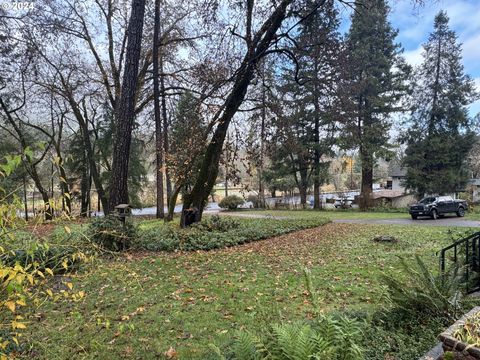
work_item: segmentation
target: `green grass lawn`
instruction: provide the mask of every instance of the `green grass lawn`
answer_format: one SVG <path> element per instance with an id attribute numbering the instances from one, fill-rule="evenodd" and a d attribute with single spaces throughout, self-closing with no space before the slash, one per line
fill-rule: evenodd
<path id="1" fill-rule="evenodd" d="M 87 265 L 85 271 L 71 278 L 76 290 L 85 290 L 86 298 L 78 303 L 59 303 L 42 306 L 28 318 L 30 322 L 25 337 L 33 347 L 28 357 L 46 359 L 115 359 L 120 358 L 149 359 L 162 358 L 164 352 L 173 347 L 178 353 L 180 359 L 205 359 L 209 343 L 225 345 L 238 329 L 260 330 L 273 323 L 301 319 L 309 316 L 310 306 L 306 293 L 302 273 L 304 267 L 310 267 L 325 310 L 373 311 L 385 305 L 385 290 L 378 279 L 381 274 L 398 272 L 399 255 L 411 260 L 415 254 L 421 254 L 433 268 L 437 266 L 436 252 L 451 241 L 447 228 L 348 224 L 329 224 L 320 227 L 301 231 L 226 249 L 204 252 L 174 253 L 133 252 L 114 258 L 99 258 Z M 392 235 L 400 240 L 395 244 L 376 243 L 371 239 L 378 235 Z M 298 211 L 285 214 L 304 217 L 318 216 L 318 212 Z M 406 215 L 367 213 L 373 217 Z M 341 213 L 356 218 L 359 212 Z M 411 339 L 411 347 L 419 346 Z M 150 221 L 148 227 L 156 225 Z M 467 229 L 456 229 L 461 233 Z"/>
<path id="2" fill-rule="evenodd" d="M 340 219 L 350 219 L 354 220 L 367 219 L 374 219 L 378 220 L 391 219 L 410 219 L 410 216 L 407 211 L 387 212 L 376 211 L 362 212 L 356 209 L 339 210 L 335 209 L 327 210 L 314 210 L 310 209 L 304 210 L 262 210 L 238 209 L 240 210 L 230 211 L 224 213 L 235 213 L 248 215 L 261 216 L 286 217 L 293 218 L 307 218 L 326 217 L 333 220 Z M 470 220 L 476 220 L 480 221 L 480 213 L 475 208 L 475 211 L 468 212 L 464 218 Z"/>
<path id="3" fill-rule="evenodd" d="M 241 214 L 259 216 L 287 217 L 292 218 L 303 218 L 308 219 L 320 217 L 326 217 L 333 220 L 338 219 L 387 219 L 410 218 L 410 215 L 406 212 L 361 212 L 355 209 L 341 210 L 314 210 L 310 209 L 304 210 L 259 210 L 241 209 L 224 213 L 237 213 Z"/>

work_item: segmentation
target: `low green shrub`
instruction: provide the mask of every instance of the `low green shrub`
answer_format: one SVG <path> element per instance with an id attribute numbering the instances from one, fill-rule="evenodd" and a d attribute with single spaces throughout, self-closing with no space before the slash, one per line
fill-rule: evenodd
<path id="1" fill-rule="evenodd" d="M 221 216 L 217 215 L 212 216 L 207 218 L 201 222 L 192 224 L 191 227 L 199 230 L 211 232 L 216 231 L 221 232 L 225 232 L 230 230 L 240 228 L 240 222 L 232 217 Z"/>
<path id="2" fill-rule="evenodd" d="M 232 210 L 237 209 L 237 207 L 243 204 L 244 204 L 244 199 L 236 195 L 229 195 L 231 196 L 227 196 L 220 201 L 218 205 L 222 208 L 225 209 Z"/>
<path id="3" fill-rule="evenodd" d="M 365 359 L 372 360 L 383 360 L 387 359 L 404 360 L 418 359 L 438 343 L 437 336 L 447 327 L 451 324 L 447 319 L 443 317 L 423 315 L 412 315 L 406 314 L 403 310 L 396 308 L 378 310 L 372 315 L 367 315 L 367 324 L 364 329 L 364 335 L 363 342 L 365 350 Z"/>
<path id="4" fill-rule="evenodd" d="M 132 240 L 136 238 L 137 233 L 136 226 L 127 220 L 124 225 L 115 215 L 109 215 L 104 217 L 97 217 L 92 220 L 89 225 L 88 232 L 90 239 L 96 244 L 107 250 L 116 251 L 120 251 L 128 249 Z"/>
<path id="5" fill-rule="evenodd" d="M 0 261 L 3 265 L 12 267 L 17 264 L 27 269 L 33 268 L 42 271 L 49 269 L 56 274 L 60 274 L 77 270 L 79 266 L 83 261 L 85 255 L 79 252 L 76 248 L 69 246 L 51 246 L 45 243 L 31 243 L 27 249 L 18 249 L 6 251 L 0 254 Z"/>
<path id="6" fill-rule="evenodd" d="M 445 273 L 433 273 L 417 254 L 413 267 L 402 258 L 400 263 L 402 272 L 404 273 L 404 277 L 384 276 L 383 281 L 387 286 L 389 298 L 393 306 L 414 317 L 422 315 L 436 316 L 452 320 L 454 320 L 466 310 L 472 300 L 464 297 L 465 293 L 465 282 L 462 271 L 457 267 L 453 266 Z"/>
<path id="7" fill-rule="evenodd" d="M 181 250 L 185 251 L 206 250 L 229 247 L 276 236 L 299 230 L 320 226 L 330 221 L 324 218 L 312 219 L 234 219 L 226 217 L 213 216 L 202 221 L 202 222 L 188 228 L 182 229 L 175 224 L 169 223 L 165 224 L 161 223 L 156 227 L 150 225 L 145 229 L 140 228 L 138 238 L 132 242 L 132 247 L 139 249 L 154 251 L 170 251 Z"/>
<path id="8" fill-rule="evenodd" d="M 133 248 L 151 251 L 167 251 L 169 252 L 179 250 L 183 231 L 177 224 L 170 222 L 168 223 L 162 223 L 155 227 L 150 224 L 148 228 L 139 230 L 139 235 L 130 243 Z"/>

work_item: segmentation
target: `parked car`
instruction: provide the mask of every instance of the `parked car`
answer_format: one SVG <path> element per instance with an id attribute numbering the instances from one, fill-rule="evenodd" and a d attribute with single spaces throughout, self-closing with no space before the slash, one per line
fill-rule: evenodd
<path id="1" fill-rule="evenodd" d="M 466 201 L 458 199 L 454 200 L 451 196 L 433 196 L 431 197 L 427 197 L 421 200 L 419 203 L 411 205 L 409 212 L 413 220 L 417 219 L 420 216 L 427 216 L 436 219 L 448 213 L 455 213 L 459 217 L 463 217 L 468 209 L 468 205 Z"/>
<path id="2" fill-rule="evenodd" d="M 345 198 L 335 199 L 334 206 L 336 208 L 351 208 L 353 203 L 354 199 Z"/>

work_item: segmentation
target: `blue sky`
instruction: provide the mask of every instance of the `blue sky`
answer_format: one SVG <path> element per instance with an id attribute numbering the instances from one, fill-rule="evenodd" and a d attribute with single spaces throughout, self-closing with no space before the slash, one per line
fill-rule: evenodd
<path id="1" fill-rule="evenodd" d="M 427 39 L 429 34 L 432 30 L 434 17 L 440 10 L 445 10 L 450 18 L 450 26 L 456 32 L 460 42 L 463 43 L 463 62 L 466 73 L 475 79 L 477 88 L 480 92 L 480 0 L 425 0 L 424 6 L 414 6 L 412 0 L 388 0 L 391 8 L 390 20 L 393 26 L 399 30 L 397 39 L 402 45 L 405 51 L 404 56 L 409 63 L 415 65 L 421 62 L 421 57 L 422 45 Z M 480 112 L 480 99 L 470 106 L 470 114 L 474 115 Z M 342 28 L 350 26 L 347 21 L 343 24 Z"/>

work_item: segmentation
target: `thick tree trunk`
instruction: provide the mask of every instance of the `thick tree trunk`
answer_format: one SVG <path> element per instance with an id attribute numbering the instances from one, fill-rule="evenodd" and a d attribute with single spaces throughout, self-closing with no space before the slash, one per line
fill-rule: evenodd
<path id="1" fill-rule="evenodd" d="M 165 178 L 166 184 L 166 188 L 167 206 L 169 206 L 169 202 L 172 195 L 172 184 L 170 176 L 168 164 L 169 144 L 169 129 L 168 122 L 166 101 L 165 80 L 163 61 L 163 55 L 160 51 L 159 58 L 160 72 L 159 77 L 160 75 L 161 108 L 162 112 L 163 132 L 163 140 L 164 160 Z"/>
<path id="2" fill-rule="evenodd" d="M 300 203 L 302 208 L 304 209 L 306 208 L 307 200 L 308 180 L 308 172 L 307 168 L 306 163 L 302 164 L 304 169 L 300 170 L 300 180 L 298 185 L 300 196 Z"/>
<path id="3" fill-rule="evenodd" d="M 224 142 L 228 129 L 231 120 L 244 100 L 249 85 L 254 75 L 254 70 L 258 63 L 267 51 L 276 35 L 276 33 L 285 18 L 287 6 L 294 0 L 284 0 L 279 4 L 274 12 L 266 21 L 263 25 L 260 31 L 263 32 L 263 36 L 258 34 L 252 39 L 247 39 L 250 43 L 247 52 L 237 73 L 232 90 L 226 100 L 223 108 L 223 112 L 218 120 L 218 124 L 214 132 L 203 159 L 198 176 L 191 192 L 184 198 L 183 209 L 195 207 L 200 211 L 199 222 L 202 216 L 205 202 L 213 187 L 218 174 L 220 157 Z"/>
<path id="4" fill-rule="evenodd" d="M 153 45 L 153 73 L 154 95 L 154 113 L 155 123 L 156 145 L 156 188 L 157 192 L 156 197 L 156 217 L 163 219 L 165 215 L 164 212 L 164 194 L 163 171 L 163 147 L 162 124 L 162 120 L 160 112 L 160 103 L 159 96 L 160 98 L 159 79 L 159 41 L 160 19 L 160 0 L 155 0 L 155 11 Z"/>
<path id="5" fill-rule="evenodd" d="M 171 221 L 173 220 L 175 205 L 176 207 L 176 202 L 181 189 L 181 186 L 177 186 L 174 190 L 168 204 L 168 213 L 165 219 L 165 221 Z"/>
<path id="6" fill-rule="evenodd" d="M 306 187 L 301 185 L 299 188 L 300 198 L 300 204 L 303 209 L 307 208 L 306 207 L 307 199 L 307 189 Z"/>
<path id="7" fill-rule="evenodd" d="M 313 173 L 314 177 L 313 182 L 314 198 L 314 202 L 313 209 L 321 209 L 320 192 L 321 181 L 320 180 L 320 153 L 319 149 L 320 137 L 320 118 L 318 100 L 317 96 L 314 96 L 315 100 L 315 109 L 314 140 L 315 147 L 314 152 L 314 162 L 313 167 L 314 165 Z"/>
<path id="8" fill-rule="evenodd" d="M 265 194 L 263 178 L 264 166 L 265 139 L 266 115 L 266 91 L 265 84 L 263 84 L 262 91 L 262 114 L 261 118 L 260 141 L 260 155 L 258 169 L 258 182 L 259 186 L 258 205 L 259 208 L 265 208 Z M 264 70 L 264 66 L 262 66 L 262 70 Z"/>
<path id="9" fill-rule="evenodd" d="M 362 171 L 361 192 L 359 202 L 359 206 L 362 211 L 367 210 L 372 207 L 373 202 L 372 198 L 373 176 L 373 160 L 370 156 L 362 157 Z"/>
<path id="10" fill-rule="evenodd" d="M 89 176 L 87 167 L 86 165 L 82 172 L 81 183 L 80 182 L 81 192 L 81 203 L 80 216 L 83 217 L 87 217 L 88 213 L 88 206 L 90 189 L 89 186 Z"/>
<path id="11" fill-rule="evenodd" d="M 128 29 L 128 40 L 126 54 L 121 96 L 119 101 L 116 126 L 117 125 L 112 165 L 112 171 L 110 187 L 109 208 L 113 209 L 117 204 L 128 203 L 128 173 L 130 153 L 130 149 L 135 111 L 135 101 L 138 79 L 138 74 L 144 18 L 145 6 L 145 0 L 132 0 L 132 9 Z"/>
<path id="12" fill-rule="evenodd" d="M 313 183 L 314 196 L 313 198 L 314 202 L 313 207 L 315 209 L 321 209 L 320 190 L 321 183 L 320 178 L 320 148 L 319 150 L 320 142 L 320 106 L 319 101 L 318 76 L 319 66 L 318 59 L 319 58 L 315 57 L 314 70 L 314 85 L 313 90 L 314 114 L 314 152 L 313 175 L 314 176 Z"/>

